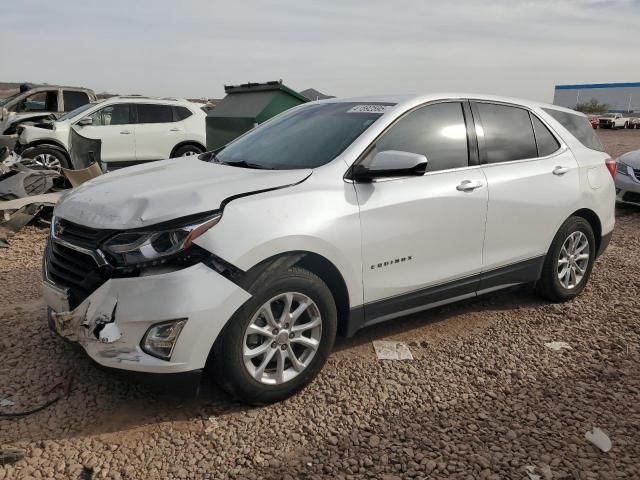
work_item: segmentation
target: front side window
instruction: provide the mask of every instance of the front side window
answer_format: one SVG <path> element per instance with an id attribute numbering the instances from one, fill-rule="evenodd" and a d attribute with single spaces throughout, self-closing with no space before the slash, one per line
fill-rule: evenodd
<path id="1" fill-rule="evenodd" d="M 389 103 L 375 103 L 338 102 L 307 105 L 282 113 L 264 125 L 253 130 L 228 145 L 215 156 L 215 161 L 247 168 L 276 169 L 293 169 L 314 168 L 324 165 L 338 156 L 393 105 Z"/>
<path id="2" fill-rule="evenodd" d="M 427 172 L 443 170 L 468 166 L 469 159 L 467 133 L 462 106 L 460 102 L 452 102 L 429 105 L 418 109 L 404 116 L 386 133 L 377 141 L 373 153 L 391 150 L 422 154 L 428 159 Z"/>
<path id="3" fill-rule="evenodd" d="M 140 124 L 163 123 L 170 123 L 174 121 L 172 106 L 168 105 L 154 104 L 136 104 L 137 112 L 137 123 Z"/>
<path id="4" fill-rule="evenodd" d="M 78 91 L 64 90 L 63 92 L 64 110 L 68 112 L 74 110 L 83 105 L 87 104 L 90 100 L 86 92 Z"/>
<path id="5" fill-rule="evenodd" d="M 578 140 L 587 148 L 599 151 L 604 151 L 604 148 L 598 137 L 594 131 L 587 117 L 579 113 L 574 114 L 550 108 L 543 108 L 543 110 L 557 121 L 573 135 Z"/>
<path id="6" fill-rule="evenodd" d="M 487 163 L 497 163 L 534 158 L 538 156 L 536 143 L 532 125 L 528 111 L 522 108 L 486 103 L 474 103 L 479 117 L 481 128 L 475 127 L 484 156 L 483 160 Z"/>
<path id="7" fill-rule="evenodd" d="M 124 125 L 132 123 L 130 116 L 130 104 L 112 104 L 104 107 L 91 114 L 92 121 L 92 125 L 95 126 Z"/>
<path id="8" fill-rule="evenodd" d="M 41 91 L 29 95 L 17 103 L 13 111 L 20 112 L 33 112 L 46 111 L 53 112 L 57 111 L 57 90 L 51 91 Z"/>

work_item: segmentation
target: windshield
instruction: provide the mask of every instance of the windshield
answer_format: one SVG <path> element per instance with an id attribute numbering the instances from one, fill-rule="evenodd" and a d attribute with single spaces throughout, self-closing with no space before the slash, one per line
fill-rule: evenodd
<path id="1" fill-rule="evenodd" d="M 0 98 L 0 106 L 3 106 L 7 104 L 11 101 L 15 99 L 24 93 L 25 92 L 19 92 L 15 94 L 5 98 Z"/>
<path id="2" fill-rule="evenodd" d="M 326 103 L 309 105 L 283 114 L 262 127 L 250 132 L 227 146 L 214 157 L 217 162 L 248 168 L 273 169 L 294 169 L 315 168 L 330 162 L 341 153 L 374 122 L 394 104 L 386 103 L 365 103 L 345 102 L 343 103 Z"/>
<path id="3" fill-rule="evenodd" d="M 601 116 L 604 118 L 612 118 L 616 116 L 613 114 L 606 114 Z"/>
<path id="4" fill-rule="evenodd" d="M 57 121 L 62 121 L 70 119 L 81 113 L 86 110 L 96 105 L 96 103 L 87 103 L 69 112 L 68 112 L 57 119 Z"/>

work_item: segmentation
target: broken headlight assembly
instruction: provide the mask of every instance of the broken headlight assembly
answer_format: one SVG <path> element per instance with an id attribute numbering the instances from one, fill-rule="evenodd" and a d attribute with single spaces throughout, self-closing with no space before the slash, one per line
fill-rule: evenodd
<path id="1" fill-rule="evenodd" d="M 178 338 L 188 319 L 177 319 L 156 324 L 151 326 L 145 334 L 141 342 L 140 346 L 143 351 L 148 354 L 164 360 L 170 360 L 174 348 Z"/>
<path id="2" fill-rule="evenodd" d="M 163 265 L 187 253 L 194 240 L 218 223 L 222 217 L 221 213 L 217 213 L 183 226 L 163 229 L 151 229 L 118 233 L 105 242 L 101 249 L 117 267 L 151 267 Z"/>

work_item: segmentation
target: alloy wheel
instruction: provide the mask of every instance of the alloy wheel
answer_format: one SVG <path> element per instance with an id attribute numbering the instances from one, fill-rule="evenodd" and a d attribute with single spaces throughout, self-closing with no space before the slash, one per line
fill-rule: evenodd
<path id="1" fill-rule="evenodd" d="M 49 169 L 56 170 L 61 170 L 61 165 L 60 160 L 56 156 L 46 153 L 42 153 L 37 155 L 33 158 L 35 164 Z"/>
<path id="2" fill-rule="evenodd" d="M 587 236 L 581 231 L 575 231 L 568 236 L 562 245 L 558 259 L 557 268 L 557 273 L 559 281 L 564 288 L 569 290 L 574 288 L 580 284 L 586 273 L 590 261 L 589 242 Z"/>
<path id="3" fill-rule="evenodd" d="M 244 334 L 243 347 L 243 361 L 248 373 L 257 381 L 264 384 L 275 385 L 286 383 L 301 374 L 310 364 L 319 348 L 322 332 L 322 320 L 320 311 L 315 302 L 306 295 L 294 292 L 287 292 L 275 296 L 261 306 L 253 316 Z"/>

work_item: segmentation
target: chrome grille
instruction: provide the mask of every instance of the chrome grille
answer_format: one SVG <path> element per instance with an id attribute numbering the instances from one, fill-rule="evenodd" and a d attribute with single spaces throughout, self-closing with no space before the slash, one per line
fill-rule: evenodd
<path id="1" fill-rule="evenodd" d="M 99 244 L 112 234 L 113 230 L 100 229 L 96 229 L 76 224 L 67 220 L 59 218 L 55 218 L 52 227 L 54 233 L 56 237 L 72 244 L 87 248 L 93 249 L 97 248 Z"/>
<path id="2" fill-rule="evenodd" d="M 70 296 L 69 300 L 71 308 L 75 308 L 108 279 L 101 271 L 94 258 L 86 254 L 60 244 L 50 238 L 45 251 L 45 273 L 48 279 L 60 287 L 67 288 Z"/>

